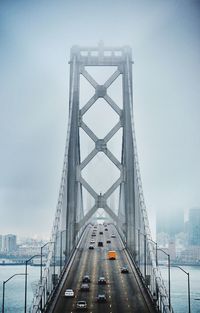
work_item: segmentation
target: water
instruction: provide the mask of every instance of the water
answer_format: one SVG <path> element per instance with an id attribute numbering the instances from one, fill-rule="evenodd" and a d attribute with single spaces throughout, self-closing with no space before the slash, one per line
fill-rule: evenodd
<path id="1" fill-rule="evenodd" d="M 188 313 L 188 284 L 187 275 L 178 268 L 174 267 L 171 267 L 171 302 L 175 313 Z M 185 271 L 190 273 L 190 285 L 191 305 L 191 313 L 200 313 L 200 270 L 200 266 L 181 266 Z M 161 267 L 162 276 L 166 282 L 166 287 L 168 287 L 168 271 L 167 267 Z M 198 298 L 199 300 L 194 300 Z"/>
<path id="2" fill-rule="evenodd" d="M 172 304 L 175 313 L 188 313 L 187 283 L 187 275 L 183 273 L 180 269 L 171 267 L 171 292 Z M 6 284 L 5 307 L 5 313 L 22 313 L 24 308 L 24 276 L 16 276 Z M 200 299 L 200 267 L 198 266 L 189 267 L 183 266 L 183 269 L 190 273 L 191 297 L 191 313 L 200 313 L 200 300 L 195 300 L 196 298 Z M 40 267 L 28 266 L 28 305 L 30 305 L 33 295 L 33 283 L 39 280 Z M 24 272 L 24 266 L 0 266 L 0 286 L 2 286 L 2 281 L 7 279 L 14 274 Z M 167 284 L 168 271 L 167 267 L 161 267 L 161 270 L 163 277 L 166 281 L 166 286 Z M 2 302 L 2 287 L 0 290 L 0 305 Z"/>
<path id="3" fill-rule="evenodd" d="M 5 288 L 5 313 L 22 313 L 24 309 L 24 280 L 25 276 L 16 276 L 6 283 Z M 13 275 L 19 273 L 25 273 L 25 265 L 17 265 L 12 266 L 10 265 L 8 266 L 0 266 L 0 313 L 2 306 L 2 282 L 6 280 Z M 33 292 L 35 283 L 38 282 L 40 273 L 40 267 L 34 266 L 28 266 L 28 277 L 27 300 L 27 309 L 30 305 L 33 297 Z"/>

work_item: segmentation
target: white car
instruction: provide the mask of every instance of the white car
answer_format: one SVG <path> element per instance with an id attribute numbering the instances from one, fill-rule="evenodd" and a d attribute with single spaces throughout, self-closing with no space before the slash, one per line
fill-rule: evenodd
<path id="1" fill-rule="evenodd" d="M 86 309 L 87 308 L 87 304 L 86 301 L 78 301 L 76 305 L 76 308 L 79 309 Z"/>
<path id="2" fill-rule="evenodd" d="M 66 297 L 74 297 L 74 291 L 71 289 L 66 289 L 65 294 Z"/>

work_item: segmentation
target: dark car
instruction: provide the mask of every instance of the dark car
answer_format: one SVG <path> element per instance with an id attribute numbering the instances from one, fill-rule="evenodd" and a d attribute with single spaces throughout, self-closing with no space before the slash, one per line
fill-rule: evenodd
<path id="1" fill-rule="evenodd" d="M 90 283 L 91 281 L 89 275 L 85 275 L 82 280 L 83 283 Z"/>
<path id="2" fill-rule="evenodd" d="M 111 240 L 108 240 L 105 242 L 110 243 L 111 243 Z"/>
<path id="3" fill-rule="evenodd" d="M 98 244 L 99 247 L 103 247 L 103 242 L 101 241 L 99 241 Z"/>
<path id="4" fill-rule="evenodd" d="M 89 249 L 94 249 L 94 245 L 89 245 Z"/>
<path id="5" fill-rule="evenodd" d="M 121 273 L 129 273 L 129 271 L 127 267 L 122 267 L 121 269 Z"/>
<path id="6" fill-rule="evenodd" d="M 103 235 L 103 231 L 100 231 L 99 234 L 102 235 Z"/>
<path id="7" fill-rule="evenodd" d="M 78 301 L 76 305 L 76 308 L 79 309 L 86 309 L 87 308 L 87 304 L 86 301 Z"/>
<path id="8" fill-rule="evenodd" d="M 107 300 L 105 294 L 98 294 L 96 300 L 96 301 L 100 303 L 103 302 L 107 302 Z"/>
<path id="9" fill-rule="evenodd" d="M 83 285 L 82 283 L 80 290 L 83 291 L 89 291 L 89 285 L 85 283 Z"/>
<path id="10" fill-rule="evenodd" d="M 102 285 L 106 284 L 106 280 L 105 277 L 99 277 L 98 284 Z"/>

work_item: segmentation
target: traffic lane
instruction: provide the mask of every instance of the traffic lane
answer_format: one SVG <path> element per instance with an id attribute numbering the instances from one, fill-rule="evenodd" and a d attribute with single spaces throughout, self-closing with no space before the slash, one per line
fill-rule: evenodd
<path id="1" fill-rule="evenodd" d="M 102 286 L 98 285 L 98 277 L 104 275 L 105 267 L 103 263 L 104 256 L 103 252 L 104 248 L 97 248 L 98 241 L 104 240 L 102 235 L 97 234 L 95 244 L 96 246 L 94 251 L 88 249 L 90 242 L 91 238 L 91 231 L 86 242 L 84 240 L 81 246 L 81 253 L 79 261 L 74 262 L 71 269 L 67 279 L 65 283 L 61 294 L 63 295 L 65 290 L 68 288 L 71 288 L 75 290 L 75 299 L 66 298 L 61 296 L 59 301 L 54 311 L 57 313 L 65 311 L 66 312 L 76 312 L 76 302 L 80 300 L 84 300 L 87 302 L 90 312 L 97 312 L 100 306 L 105 308 L 104 304 L 100 304 L 96 303 L 96 296 L 100 293 L 102 293 Z M 92 282 L 90 283 L 91 289 L 89 292 L 83 292 L 79 291 L 82 279 L 85 274 L 89 274 L 92 278 Z M 106 312 L 108 312 L 107 309 L 108 304 L 106 304 Z M 77 256 L 78 259 L 78 253 Z"/>
<path id="2" fill-rule="evenodd" d="M 92 261 L 92 265 L 91 263 L 93 273 L 92 280 L 92 286 L 91 291 L 88 295 L 88 301 L 89 303 L 88 308 L 89 312 L 98 312 L 102 310 L 103 308 L 104 313 L 107 312 L 111 312 L 108 310 L 109 304 L 110 303 L 97 303 L 96 298 L 98 294 L 107 294 L 107 285 L 98 285 L 98 280 L 100 276 L 108 277 L 107 276 L 107 274 L 105 266 L 105 250 L 104 252 L 105 247 L 98 247 L 98 242 L 101 241 L 105 242 L 105 238 L 104 233 L 102 234 L 99 233 L 103 231 L 101 224 L 97 229 L 96 243 L 95 248 L 95 256 Z"/>
<path id="3" fill-rule="evenodd" d="M 78 290 L 80 287 L 80 274 L 85 272 L 86 264 L 87 266 L 88 256 L 88 251 L 85 247 L 89 246 L 90 239 L 90 235 L 91 231 L 89 231 L 88 237 L 83 240 L 79 248 L 75 259 L 70 270 L 66 280 L 61 291 L 59 299 L 55 307 L 54 312 L 63 312 L 63 308 L 66 312 L 72 312 L 75 308 L 78 295 Z M 73 289 L 75 292 L 75 297 L 73 298 L 68 298 L 64 296 L 64 293 L 66 289 Z"/>
<path id="4" fill-rule="evenodd" d="M 98 284 L 98 280 L 100 276 L 103 276 L 107 278 L 109 273 L 106 271 L 105 262 L 106 258 L 105 257 L 105 245 L 102 247 L 98 247 L 98 242 L 101 241 L 105 242 L 105 238 L 104 233 L 102 234 L 99 233 L 103 231 L 101 224 L 97 229 L 97 233 L 95 247 L 95 255 L 92 260 L 90 265 L 92 268 L 92 275 L 91 290 L 88 294 L 87 302 L 88 304 L 88 311 L 92 313 L 101 312 L 110 312 L 109 308 L 111 303 L 109 298 L 107 303 L 97 303 L 96 298 L 98 294 L 106 294 L 107 296 L 108 285 L 100 285 Z"/>
<path id="5" fill-rule="evenodd" d="M 97 281 L 100 276 L 106 277 L 107 284 L 105 285 L 97 285 L 98 287 L 98 293 L 96 294 L 105 294 L 107 298 L 107 302 L 105 303 L 95 303 L 94 306 L 94 311 L 91 312 L 100 313 L 119 312 L 117 306 L 116 301 L 116 297 L 113 286 L 113 282 L 115 274 L 110 270 L 109 266 L 109 262 L 110 262 L 107 258 L 107 251 L 111 249 L 111 245 L 106 243 L 106 240 L 110 238 L 111 232 L 107 231 L 105 231 L 103 226 L 101 225 L 100 224 L 98 231 L 98 240 L 96 241 L 103 241 L 104 245 L 103 247 L 97 247 L 98 255 L 99 255 L 98 270 L 98 274 Z M 103 234 L 101 236 L 100 234 L 103 230 Z"/>
<path id="6" fill-rule="evenodd" d="M 108 266 L 106 266 L 105 247 L 100 247 L 102 248 L 98 248 L 99 252 L 98 274 L 97 280 L 97 282 L 99 277 L 105 277 L 107 283 L 104 285 L 98 285 L 98 281 L 97 284 L 97 290 L 98 290 L 97 294 L 105 294 L 107 299 L 107 302 L 105 303 L 96 303 L 94 308 L 95 308 L 94 312 L 96 313 L 97 312 L 111 312 L 110 309 L 112 305 L 111 290 L 111 282 L 110 284 L 111 278 L 111 274 L 108 269 Z"/>
<path id="7" fill-rule="evenodd" d="M 103 304 L 104 303 L 98 304 L 96 307 L 96 311 L 94 311 L 100 313 L 119 312 L 118 307 L 116 299 L 119 296 L 114 292 L 115 288 L 114 285 L 115 274 L 110 268 L 110 263 L 111 261 L 107 259 L 107 253 L 109 250 L 113 250 L 113 246 L 112 243 L 108 245 L 107 240 L 111 238 L 112 231 L 108 225 L 107 227 L 108 231 L 105 231 L 105 229 L 103 229 L 104 241 L 104 248 L 102 249 L 101 272 L 99 269 L 99 275 L 105 276 L 106 280 L 107 280 L 107 284 L 99 287 L 99 293 L 105 293 L 107 298 L 107 303 Z"/>
<path id="8" fill-rule="evenodd" d="M 85 256 L 84 261 L 80 259 L 80 263 L 84 262 L 84 266 L 82 266 L 81 271 L 78 272 L 78 279 L 75 283 L 77 287 L 76 299 L 75 299 L 73 304 L 72 309 L 75 309 L 76 307 L 76 302 L 81 300 L 85 300 L 86 301 L 89 308 L 92 308 L 92 302 L 90 298 L 91 298 L 91 292 L 94 289 L 92 275 L 93 277 L 94 268 L 94 264 L 96 261 L 98 257 L 97 256 L 95 250 L 90 250 L 89 247 L 92 238 L 90 232 L 87 243 L 84 248 L 85 252 Z M 82 285 L 82 280 L 85 275 L 89 275 L 91 279 L 91 283 L 89 283 L 90 289 L 90 291 L 88 292 L 80 291 L 81 283 Z"/>
<path id="9" fill-rule="evenodd" d="M 116 247 L 116 238 L 111 238 L 112 233 L 115 233 L 115 229 L 112 229 L 112 226 L 107 226 L 108 230 L 104 232 L 104 240 L 105 244 L 103 252 L 104 254 L 104 267 L 105 267 L 108 279 L 107 290 L 107 294 L 108 302 L 107 309 L 101 305 L 98 307 L 96 312 L 127 312 L 131 312 L 130 308 L 129 308 L 125 311 L 125 307 L 124 305 L 127 301 L 124 291 L 124 287 L 120 281 L 120 274 L 119 269 L 117 265 L 116 260 L 108 260 L 107 257 L 107 252 L 110 250 L 116 250 L 119 255 L 119 248 L 121 248 L 121 246 L 120 241 Z M 107 244 L 106 241 L 109 239 L 111 239 L 111 244 Z"/>
<path id="10" fill-rule="evenodd" d="M 112 276 L 111 287 L 111 295 L 114 300 L 114 305 L 113 312 L 124 312 L 128 313 L 132 312 L 131 299 L 128 295 L 126 283 L 121 275 L 120 270 L 121 264 L 119 260 L 120 256 L 120 249 L 119 245 L 112 243 L 113 251 L 114 249 L 117 253 L 117 259 L 115 260 L 107 260 L 109 268 L 109 272 L 110 272 Z"/>
<path id="11" fill-rule="evenodd" d="M 127 299 L 131 299 L 128 302 L 132 310 L 132 312 L 155 312 L 155 309 L 151 303 L 147 303 L 139 286 L 135 276 L 131 269 L 129 262 L 125 253 L 121 246 L 119 241 L 117 239 L 115 242 L 115 246 L 116 250 L 119 249 L 118 251 L 119 255 L 117 259 L 118 269 L 119 272 L 121 276 L 122 283 L 124 287 L 124 289 L 127 294 Z M 122 274 L 121 271 L 121 267 L 124 266 L 128 266 L 129 270 L 129 274 Z"/>

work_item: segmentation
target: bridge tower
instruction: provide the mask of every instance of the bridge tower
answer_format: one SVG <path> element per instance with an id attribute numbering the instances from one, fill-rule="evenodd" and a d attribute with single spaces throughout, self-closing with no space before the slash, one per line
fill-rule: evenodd
<path id="1" fill-rule="evenodd" d="M 132 98 L 132 54 L 130 47 L 105 47 L 101 42 L 98 47 L 81 47 L 75 46 L 71 49 L 70 70 L 70 96 L 69 119 L 70 122 L 67 167 L 67 178 L 64 189 L 65 199 L 62 209 L 67 231 L 66 236 L 67 253 L 70 254 L 79 233 L 92 217 L 99 208 L 103 208 L 120 230 L 126 242 L 128 248 L 133 251 L 137 249 L 136 245 L 137 229 L 140 228 L 140 212 L 137 203 L 137 191 L 135 178 L 134 143 L 134 138 Z M 83 178 L 82 173 L 83 170 L 99 152 L 103 152 L 109 159 L 120 171 L 120 176 L 108 190 L 102 194 L 98 194 L 90 184 Z M 118 121 L 116 125 L 110 129 L 104 138 L 98 138 L 96 135 L 83 120 L 85 114 L 95 103 L 99 98 L 103 98 L 118 116 Z M 112 67 L 116 69 L 113 73 L 103 84 L 99 85 L 92 75 L 86 69 L 93 66 L 98 67 L 105 66 Z M 122 108 L 108 95 L 107 91 L 110 86 L 121 74 L 122 78 L 122 86 L 123 104 Z M 80 78 L 81 74 L 94 88 L 94 95 L 80 109 Z M 94 143 L 95 147 L 81 163 L 80 156 L 80 130 L 81 128 Z M 121 160 L 118 160 L 108 148 L 108 143 L 118 131 L 122 127 L 122 133 Z M 117 215 L 109 206 L 107 200 L 118 187 L 120 188 L 120 198 Z M 82 194 L 82 188 L 85 188 L 94 199 L 94 205 L 85 215 L 84 212 Z M 104 114 L 103 109 L 101 119 Z"/>
<path id="2" fill-rule="evenodd" d="M 69 109 L 67 135 L 62 175 L 57 206 L 52 232 L 48 257 L 32 306 L 32 313 L 44 312 L 52 300 L 63 280 L 63 276 L 73 257 L 84 231 L 93 220 L 99 209 L 103 210 L 105 214 L 115 225 L 138 273 L 149 293 L 161 312 L 171 313 L 170 296 L 169 290 L 169 297 L 157 266 L 156 254 L 157 246 L 151 238 L 146 207 L 144 200 L 137 152 L 133 114 L 132 65 L 132 50 L 128 47 L 105 47 L 101 41 L 97 47 L 83 47 L 75 46 L 71 48 L 70 67 Z M 84 170 L 98 154 L 103 154 L 119 172 L 118 178 L 103 192 L 98 192 L 83 174 Z M 99 99 L 104 100 L 117 117 L 115 125 L 111 125 L 105 136 L 98 136 L 86 122 L 85 117 Z M 101 85 L 88 70 L 93 67 L 110 67 L 114 69 L 111 74 Z M 81 76 L 92 86 L 94 92 L 88 100 L 82 104 L 80 88 Z M 122 103 L 120 104 L 109 95 L 109 89 L 120 76 L 121 86 Z M 93 143 L 93 149 L 87 153 L 86 157 L 81 157 L 82 148 L 80 134 L 81 130 Z M 121 131 L 122 137 L 119 144 L 120 158 L 117 158 L 108 145 L 115 135 Z M 86 207 L 83 194 L 85 189 L 93 201 L 91 208 Z M 118 201 L 117 208 L 112 208 L 110 199 L 118 189 Z M 104 110 L 100 108 L 100 118 L 103 125 Z M 110 174 L 109 172 L 104 176 L 105 182 Z"/>

